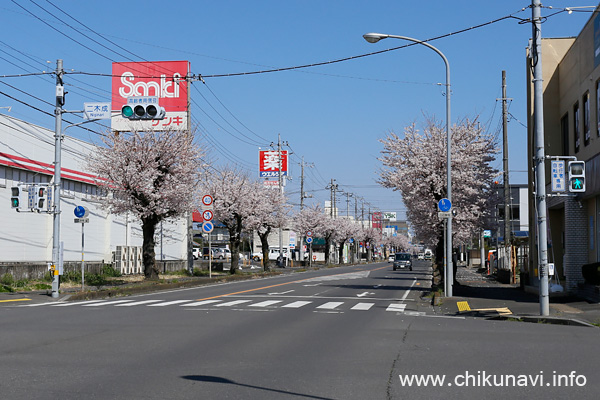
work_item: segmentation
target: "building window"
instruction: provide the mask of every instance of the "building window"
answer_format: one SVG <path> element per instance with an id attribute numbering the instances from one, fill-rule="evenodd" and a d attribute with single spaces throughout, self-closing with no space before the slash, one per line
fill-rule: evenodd
<path id="1" fill-rule="evenodd" d="M 583 97 L 583 130 L 584 142 L 584 146 L 588 146 L 590 142 L 590 122 L 589 118 L 590 114 L 589 93 L 586 93 Z"/>
<path id="2" fill-rule="evenodd" d="M 596 82 L 596 112 L 597 132 L 597 136 L 600 137 L 600 80 Z"/>
<path id="3" fill-rule="evenodd" d="M 569 130 L 568 113 L 561 118 L 561 126 L 560 124 L 561 131 L 562 151 L 562 155 L 569 155 Z"/>
<path id="4" fill-rule="evenodd" d="M 574 149 L 575 153 L 579 153 L 580 143 L 579 121 L 579 105 L 580 104 L 576 103 L 573 108 L 573 114 L 574 122 L 573 120 L 574 134 Z"/>

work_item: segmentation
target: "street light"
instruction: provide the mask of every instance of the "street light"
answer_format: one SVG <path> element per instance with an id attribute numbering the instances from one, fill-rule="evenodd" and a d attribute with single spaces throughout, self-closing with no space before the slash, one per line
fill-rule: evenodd
<path id="1" fill-rule="evenodd" d="M 389 38 L 400 39 L 409 41 L 423 45 L 435 51 L 444 61 L 446 68 L 446 122 L 447 144 L 447 196 L 448 200 L 452 201 L 451 188 L 451 152 L 450 113 L 450 73 L 449 62 L 443 53 L 435 47 L 423 41 L 409 37 L 376 33 L 368 33 L 362 36 L 368 43 L 375 43 L 382 39 Z M 452 216 L 447 218 L 446 251 L 446 259 L 445 276 L 446 296 L 452 297 L 453 277 L 452 248 Z"/>

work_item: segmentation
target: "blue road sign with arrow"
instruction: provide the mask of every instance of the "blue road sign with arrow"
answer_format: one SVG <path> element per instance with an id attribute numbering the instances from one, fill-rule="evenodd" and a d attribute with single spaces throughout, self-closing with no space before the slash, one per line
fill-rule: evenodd
<path id="1" fill-rule="evenodd" d="M 449 212 L 452 207 L 451 201 L 445 197 L 438 202 L 438 207 L 440 211 L 445 212 Z"/>

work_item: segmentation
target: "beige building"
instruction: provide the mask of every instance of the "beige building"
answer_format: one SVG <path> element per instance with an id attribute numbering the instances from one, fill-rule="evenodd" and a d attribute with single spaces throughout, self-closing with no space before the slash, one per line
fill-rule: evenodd
<path id="1" fill-rule="evenodd" d="M 554 263 L 563 287 L 570 293 L 577 293 L 583 289 L 582 265 L 600 261 L 600 14 L 594 13 L 578 36 L 570 38 L 542 38 L 542 51 L 545 152 L 546 156 L 571 156 L 586 162 L 586 191 L 575 196 L 557 196 L 551 189 L 551 162 L 546 160 L 546 192 L 551 196 L 547 199 L 548 213 L 548 262 Z M 529 178 L 530 224 L 532 233 L 530 237 L 531 255 L 528 271 L 523 271 L 529 284 L 535 286 L 539 285 L 534 228 L 537 224 L 532 182 L 534 177 L 532 171 Z M 535 61 L 528 50 L 527 59 L 528 89 L 528 136 L 529 172 L 533 170 L 533 102 L 532 65 Z"/>

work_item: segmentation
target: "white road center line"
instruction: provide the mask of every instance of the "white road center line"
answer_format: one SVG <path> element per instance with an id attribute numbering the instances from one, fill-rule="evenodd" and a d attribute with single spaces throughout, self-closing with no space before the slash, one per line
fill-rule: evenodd
<path id="1" fill-rule="evenodd" d="M 417 281 L 417 280 L 415 277 L 410 287 L 405 293 L 402 298 L 401 301 L 405 301 L 412 288 L 413 288 Z"/>

